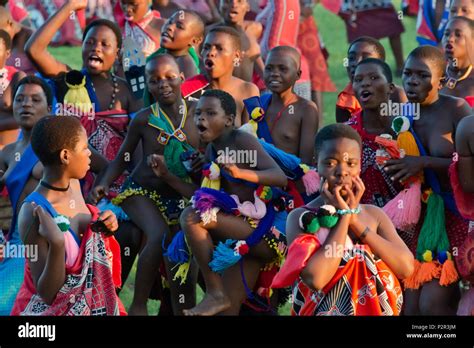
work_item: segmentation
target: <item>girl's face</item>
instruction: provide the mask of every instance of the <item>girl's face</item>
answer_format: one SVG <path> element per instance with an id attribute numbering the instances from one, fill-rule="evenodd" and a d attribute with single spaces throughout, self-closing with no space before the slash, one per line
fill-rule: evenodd
<path id="1" fill-rule="evenodd" d="M 371 58 L 382 59 L 376 50 L 374 45 L 368 42 L 360 41 L 350 46 L 348 53 L 347 60 L 348 65 L 347 66 L 347 70 L 349 78 L 352 81 L 355 71 L 357 64 L 361 61 L 367 58 Z"/>
<path id="2" fill-rule="evenodd" d="M 155 59 L 147 63 L 146 68 L 146 72 L 147 86 L 149 91 L 155 100 L 157 100 L 160 104 L 169 105 L 173 104 L 181 97 L 181 84 L 184 80 L 184 76 L 179 70 L 175 61 L 171 61 L 172 58 L 166 58 L 164 57 L 160 59 Z"/>
<path id="3" fill-rule="evenodd" d="M 64 150 L 68 152 L 68 171 L 71 178 L 82 179 L 90 168 L 91 159 L 90 161 L 91 152 L 88 147 L 88 140 L 87 135 L 85 129 L 81 127 L 81 131 L 79 133 L 79 139 L 77 143 L 74 150 Z"/>
<path id="4" fill-rule="evenodd" d="M 471 44 L 471 40 L 472 34 L 467 23 L 462 20 L 450 20 L 445 30 L 442 40 L 442 44 L 444 48 L 446 59 L 453 61 L 456 59 L 463 59 L 468 56 L 467 47 L 468 44 Z"/>
<path id="5" fill-rule="evenodd" d="M 229 34 L 218 32 L 212 32 L 206 36 L 206 37 L 201 54 L 205 69 L 211 78 L 218 78 L 232 71 L 233 71 L 235 61 L 240 61 L 240 51 L 236 50 L 232 41 L 232 39 Z"/>
<path id="6" fill-rule="evenodd" d="M 337 138 L 325 142 L 318 154 L 318 160 L 317 165 L 319 175 L 328 182 L 329 191 L 333 192 L 334 188 L 338 186 L 345 186 L 345 189 L 341 189 L 341 196 L 347 196 L 347 189 L 352 189 L 352 179 L 360 175 L 361 167 L 361 149 L 358 142 L 352 139 L 346 138 Z"/>
<path id="7" fill-rule="evenodd" d="M 275 93 L 281 93 L 293 87 L 295 83 L 301 75 L 301 71 L 292 57 L 281 52 L 275 51 L 277 52 L 270 52 L 267 58 L 264 71 L 264 79 L 266 87 L 271 91 Z"/>
<path id="8" fill-rule="evenodd" d="M 378 109 L 382 103 L 386 103 L 388 100 L 390 95 L 393 90 L 393 84 L 388 82 L 380 66 L 376 64 L 366 63 L 368 64 L 363 64 L 357 67 L 354 74 L 353 83 L 353 87 L 355 94 L 363 109 Z"/>
<path id="9" fill-rule="evenodd" d="M 31 130 L 34 126 L 42 117 L 46 116 L 50 113 L 51 109 L 48 105 L 46 96 L 41 86 L 36 84 L 22 84 L 18 89 L 13 100 L 13 115 L 16 121 L 21 128 L 27 130 Z"/>
<path id="10" fill-rule="evenodd" d="M 192 45 L 197 42 L 196 31 L 196 21 L 191 14 L 178 10 L 165 22 L 161 31 L 161 47 L 166 49 L 173 50 L 183 49 Z"/>
<path id="11" fill-rule="evenodd" d="M 222 107 L 221 102 L 218 98 L 212 97 L 201 97 L 196 107 L 194 114 L 194 121 L 198 131 L 201 140 L 205 143 L 209 143 L 213 141 L 223 134 L 225 129 L 233 126 L 233 118 L 231 115 L 227 115 Z"/>
<path id="12" fill-rule="evenodd" d="M 96 75 L 101 73 L 110 71 L 117 57 L 119 51 L 117 39 L 113 31 L 108 27 L 103 25 L 99 25 L 91 28 L 84 39 L 82 47 L 82 53 L 83 65 L 90 74 Z"/>
<path id="13" fill-rule="evenodd" d="M 123 11 L 128 20 L 135 22 L 139 21 L 145 16 L 149 9 L 149 0 L 120 0 L 120 4 Z"/>
<path id="14" fill-rule="evenodd" d="M 473 0 L 453 0 L 451 4 L 449 17 L 451 18 L 456 16 L 460 16 L 470 18 L 468 19 L 474 20 L 474 5 Z"/>
<path id="15" fill-rule="evenodd" d="M 445 73 L 442 73 L 440 68 L 435 66 L 434 62 L 424 59 L 426 60 L 410 57 L 405 63 L 402 77 L 404 90 L 410 103 L 419 103 L 422 105 L 430 105 L 438 99 L 439 90 L 442 88 L 442 80 Z"/>

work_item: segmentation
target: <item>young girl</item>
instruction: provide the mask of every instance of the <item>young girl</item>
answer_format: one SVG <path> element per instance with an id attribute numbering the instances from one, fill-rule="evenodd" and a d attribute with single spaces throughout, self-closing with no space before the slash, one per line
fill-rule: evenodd
<path id="1" fill-rule="evenodd" d="M 470 59 L 473 53 L 469 52 L 472 46 L 472 41 L 474 37 L 474 21 L 465 17 L 453 17 L 448 23 L 443 36 L 442 43 L 444 47 L 445 56 L 448 62 L 446 73 L 446 77 L 443 89 L 440 91 L 444 94 L 463 98 L 469 103 L 471 107 L 474 106 L 474 74 L 473 65 Z"/>
<path id="2" fill-rule="evenodd" d="M 91 153 L 88 147 L 87 136 L 85 130 L 77 119 L 72 117 L 48 116 L 37 122 L 31 136 L 32 149 L 43 165 L 43 175 L 37 188 L 25 199 L 18 216 L 18 228 L 23 244 L 38 248 L 38 260 L 29 259 L 26 265 L 24 282 L 16 299 L 12 315 L 113 315 L 126 314 L 115 292 L 115 288 L 120 286 L 120 247 L 111 233 L 117 230 L 118 224 L 115 215 L 110 211 L 99 212 L 97 208 L 85 204 L 80 188 L 79 180 L 89 171 Z"/>
<path id="3" fill-rule="evenodd" d="M 264 185 L 280 187 L 285 186 L 287 181 L 283 172 L 252 135 L 234 129 L 236 105 L 232 97 L 226 91 L 210 90 L 204 93 L 196 107 L 194 119 L 202 141 L 208 144 L 207 159 L 215 163 L 211 165 L 208 176 L 203 181 L 203 187 L 194 194 L 193 207 L 188 207 L 181 215 L 181 225 L 192 252 L 201 270 L 206 286 L 206 293 L 202 301 L 195 307 L 185 311 L 184 315 L 214 315 L 219 313 L 237 315 L 243 302 L 253 288 L 262 267 L 274 261 L 285 252 L 281 249 L 284 236 L 283 230 L 274 228 L 275 212 L 270 191 L 266 189 L 260 190 L 258 185 Z M 223 153 L 233 153 L 238 150 L 255 156 L 253 165 L 243 160 L 236 163 L 227 162 Z M 213 244 L 222 241 L 216 249 L 213 254 Z M 217 162 L 223 169 L 217 169 Z M 234 252 L 241 256 L 236 258 Z"/>
<path id="4" fill-rule="evenodd" d="M 452 135 L 461 119 L 471 113 L 469 105 L 462 99 L 439 93 L 444 76 L 446 66 L 445 57 L 439 49 L 431 46 L 421 46 L 412 51 L 406 60 L 403 73 L 403 83 L 406 94 L 410 102 L 420 104 L 420 114 L 415 118 L 406 120 L 405 131 L 410 133 L 411 140 L 407 142 L 406 149 L 413 147 L 418 150 L 419 155 L 409 155 L 397 160 L 388 160 L 384 168 L 394 182 L 398 181 L 402 182 L 415 175 L 424 174 L 423 199 L 427 206 L 422 206 L 422 216 L 411 248 L 416 257 L 415 270 L 412 276 L 404 282 L 407 289 L 405 295 L 406 301 L 405 314 L 440 315 L 455 315 L 459 300 L 458 275 L 454 262 L 458 262 L 459 255 L 457 252 L 467 236 L 469 223 L 459 215 L 453 198 L 448 175 L 448 168 L 452 160 L 454 150 Z"/>
<path id="5" fill-rule="evenodd" d="M 474 264 L 470 256 L 474 251 L 474 183 L 472 179 L 474 176 L 474 116 L 469 116 L 464 118 L 460 121 L 456 130 L 455 144 L 456 148 L 456 154 L 450 166 L 449 170 L 451 183 L 455 200 L 460 213 L 463 217 L 469 220 L 468 234 L 464 242 L 459 249 L 458 266 L 459 272 L 463 279 L 462 283 L 465 290 L 459 303 L 457 315 L 474 315 Z"/>
<path id="6" fill-rule="evenodd" d="M 399 315 L 403 302 L 401 287 L 397 278 L 407 278 L 413 270 L 413 256 L 398 235 L 392 223 L 379 207 L 359 203 L 366 188 L 359 176 L 361 169 L 361 138 L 351 127 L 341 124 L 332 124 L 321 129 L 315 139 L 315 150 L 317 154 L 318 171 L 322 178 L 321 195 L 305 207 L 291 211 L 287 221 L 287 232 L 289 247 L 287 258 L 280 271 L 273 280 L 272 287 L 277 288 L 293 285 L 292 315 Z"/>

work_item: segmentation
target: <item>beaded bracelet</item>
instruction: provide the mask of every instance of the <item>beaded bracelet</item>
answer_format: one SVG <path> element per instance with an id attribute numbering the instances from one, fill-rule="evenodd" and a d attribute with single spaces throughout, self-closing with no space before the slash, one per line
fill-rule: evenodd
<path id="1" fill-rule="evenodd" d="M 337 214 L 341 215 L 354 214 L 359 214 L 361 211 L 360 204 L 357 208 L 353 209 L 345 209 L 337 210 Z"/>

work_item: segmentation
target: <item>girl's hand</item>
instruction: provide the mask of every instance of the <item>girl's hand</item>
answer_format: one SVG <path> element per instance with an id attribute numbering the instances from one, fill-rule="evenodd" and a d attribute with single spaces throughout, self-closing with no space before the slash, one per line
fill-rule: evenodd
<path id="1" fill-rule="evenodd" d="M 93 205 L 97 205 L 98 202 L 104 197 L 108 195 L 108 189 L 106 186 L 102 185 L 98 185 L 93 187 L 88 196 L 87 201 L 88 203 L 92 203 Z"/>
<path id="2" fill-rule="evenodd" d="M 412 176 L 420 174 L 424 168 L 424 162 L 423 157 L 413 156 L 406 156 L 400 159 L 394 160 L 388 160 L 384 166 L 384 170 L 391 175 L 392 181 L 398 181 L 402 183 Z"/>
<path id="3" fill-rule="evenodd" d="M 86 9 L 88 0 L 69 0 L 68 3 L 72 11 L 76 11 L 84 9 Z"/>
<path id="4" fill-rule="evenodd" d="M 351 209 L 347 203 L 342 197 L 340 193 L 340 192 L 343 187 L 344 186 L 335 186 L 332 194 L 329 190 L 329 185 L 326 179 L 323 178 L 321 184 L 321 190 L 320 188 L 321 195 L 327 205 L 328 204 L 332 205 L 337 209 L 344 210 Z"/>
<path id="5" fill-rule="evenodd" d="M 221 164 L 221 168 L 227 172 L 234 178 L 239 179 L 241 174 L 241 170 L 236 164 L 232 163 L 223 163 L 225 164 Z"/>
<path id="6" fill-rule="evenodd" d="M 147 160 L 147 164 L 151 167 L 156 176 L 164 178 L 169 172 L 163 155 L 161 155 L 153 154 L 148 156 Z"/>
<path id="7" fill-rule="evenodd" d="M 363 182 L 359 176 L 351 178 L 352 182 L 352 189 L 347 188 L 346 186 L 347 196 L 346 201 L 350 209 L 355 209 L 359 206 L 360 202 L 361 199 L 365 190 L 365 186 Z"/>
<path id="8" fill-rule="evenodd" d="M 44 207 L 38 206 L 34 201 L 30 204 L 33 208 L 33 216 L 39 218 L 39 226 L 38 233 L 42 236 L 51 244 L 60 245 L 64 244 L 64 233 L 61 231 L 51 215 L 42 208 Z"/>
<path id="9" fill-rule="evenodd" d="M 109 236 L 114 234 L 115 230 L 116 232 L 118 228 L 118 221 L 115 214 L 110 210 L 102 211 L 99 215 L 99 220 L 101 220 L 109 232 L 104 233 L 105 236 Z"/>

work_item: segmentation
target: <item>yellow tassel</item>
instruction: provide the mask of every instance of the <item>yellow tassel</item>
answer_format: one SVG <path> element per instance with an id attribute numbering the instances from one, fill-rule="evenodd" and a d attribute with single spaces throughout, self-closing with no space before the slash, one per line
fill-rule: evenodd
<path id="1" fill-rule="evenodd" d="M 459 276 L 456 270 L 453 260 L 449 259 L 444 262 L 442 267 L 440 281 L 440 285 L 445 286 L 449 285 L 455 282 L 459 279 Z"/>
<path id="2" fill-rule="evenodd" d="M 84 114 L 92 112 L 94 109 L 88 93 L 85 87 L 86 81 L 86 77 L 84 76 L 81 83 L 77 85 L 71 84 L 67 82 L 66 83 L 68 90 L 64 97 L 64 105 L 74 105 L 77 111 Z"/>
<path id="3" fill-rule="evenodd" d="M 175 281 L 179 278 L 181 278 L 180 285 L 181 285 L 185 284 L 186 280 L 189 270 L 190 266 L 190 262 L 187 262 L 180 265 L 179 266 L 177 271 L 174 276 L 173 281 Z"/>
<path id="4" fill-rule="evenodd" d="M 402 132 L 398 134 L 397 140 L 397 144 L 399 148 L 404 150 L 406 155 L 413 156 L 420 156 L 420 153 L 418 147 L 414 138 L 411 132 L 407 131 L 406 132 Z"/>

